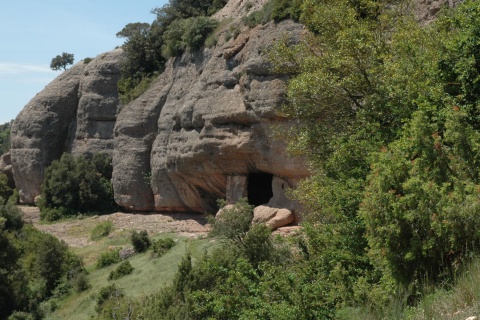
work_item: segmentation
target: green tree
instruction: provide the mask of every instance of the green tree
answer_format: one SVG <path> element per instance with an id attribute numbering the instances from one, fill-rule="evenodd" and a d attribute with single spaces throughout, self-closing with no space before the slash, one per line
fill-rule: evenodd
<path id="1" fill-rule="evenodd" d="M 73 64 L 74 60 L 74 55 L 70 53 L 63 52 L 62 55 L 58 55 L 51 60 L 50 67 L 51 69 L 56 71 L 61 69 L 66 70 L 67 66 Z"/>
<path id="2" fill-rule="evenodd" d="M 13 121 L 0 125 L 0 156 L 1 156 L 9 151 L 10 147 L 10 132 Z"/>
<path id="3" fill-rule="evenodd" d="M 445 54 L 436 55 L 433 75 L 428 84 L 439 91 L 438 95 L 422 96 L 417 100 L 418 109 L 404 127 L 396 140 L 375 154 L 361 212 L 367 227 L 367 236 L 371 248 L 370 253 L 377 264 L 405 285 L 426 279 L 437 281 L 453 278 L 454 272 L 468 256 L 477 253 L 480 236 L 473 226 L 478 225 L 480 217 L 478 194 L 480 175 L 478 169 L 480 137 L 477 106 L 480 97 L 477 93 L 480 55 L 473 49 L 480 39 L 479 24 L 480 5 L 474 1 L 467 1 L 454 12 L 441 17 L 434 27 L 438 37 L 435 48 L 428 48 L 438 54 L 438 48 L 443 48 Z"/>
<path id="4" fill-rule="evenodd" d="M 76 157 L 66 153 L 58 160 L 53 161 L 46 171 L 42 191 L 41 216 L 48 220 L 53 220 L 80 212 L 101 212 L 115 209 L 116 207 L 113 197 L 113 188 L 111 184 L 111 159 L 105 155 L 95 155 L 91 161 L 83 157 Z"/>

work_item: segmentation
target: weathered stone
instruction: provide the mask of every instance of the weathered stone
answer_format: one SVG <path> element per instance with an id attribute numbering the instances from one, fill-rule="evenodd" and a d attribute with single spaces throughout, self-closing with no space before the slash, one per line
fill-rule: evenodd
<path id="1" fill-rule="evenodd" d="M 119 77 L 118 60 L 122 53 L 122 50 L 115 50 L 97 57 L 87 64 L 82 61 L 60 75 L 30 101 L 19 114 L 12 125 L 11 144 L 11 155 L 15 181 L 22 203 L 33 204 L 36 196 L 40 194 L 45 169 L 53 160 L 57 159 L 65 152 L 71 152 L 77 154 L 91 154 L 99 152 L 113 153 L 113 131 L 118 105 L 116 83 Z"/>
<path id="2" fill-rule="evenodd" d="M 287 21 L 251 30 L 247 36 L 256 41 L 248 41 L 240 52 L 226 62 L 222 55 L 224 45 L 222 36 L 216 47 L 193 53 L 186 53 L 180 58 L 169 61 L 164 72 L 144 95 L 122 109 L 118 117 L 115 132 L 114 167 L 113 182 L 117 202 L 128 209 L 139 210 L 212 212 L 216 207 L 216 199 L 226 197 L 229 175 L 247 175 L 251 172 L 266 172 L 292 180 L 309 174 L 301 159 L 291 159 L 285 153 L 285 144 L 272 139 L 271 124 L 282 124 L 276 117 L 274 109 L 280 104 L 284 90 L 284 79 L 266 71 L 263 50 L 272 44 L 273 40 L 287 33 L 293 37 L 302 29 L 301 25 Z M 147 174 L 152 178 L 146 183 L 142 177 Z M 252 74 L 252 70 L 263 75 Z"/>
<path id="3" fill-rule="evenodd" d="M 252 223 L 263 223 L 269 227 L 273 230 L 286 226 L 294 222 L 295 218 L 294 214 L 290 210 L 282 208 L 274 208 L 267 206 L 258 206 L 254 208 L 254 215 Z"/>

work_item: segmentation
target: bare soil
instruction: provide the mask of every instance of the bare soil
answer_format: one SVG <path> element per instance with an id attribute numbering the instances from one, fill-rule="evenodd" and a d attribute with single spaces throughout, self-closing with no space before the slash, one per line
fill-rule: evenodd
<path id="1" fill-rule="evenodd" d="M 131 230 L 147 230 L 148 234 L 169 233 L 174 233 L 187 237 L 194 238 L 206 236 L 209 230 L 209 226 L 205 217 L 200 214 L 188 213 L 126 213 L 118 212 L 104 215 L 88 217 L 81 219 L 71 219 L 53 223 L 48 223 L 40 222 L 38 208 L 29 206 L 19 206 L 23 214 L 24 221 L 31 223 L 38 229 L 53 235 L 58 238 L 64 241 L 71 247 L 83 247 L 87 246 L 92 242 L 89 238 L 90 232 L 98 223 L 108 220 L 112 221 L 114 225 L 114 232 L 118 233 Z"/>

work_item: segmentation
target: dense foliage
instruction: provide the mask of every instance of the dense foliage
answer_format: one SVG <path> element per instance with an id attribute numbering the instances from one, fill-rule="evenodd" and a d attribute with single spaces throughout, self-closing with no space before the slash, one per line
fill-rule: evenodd
<path id="1" fill-rule="evenodd" d="M 22 314 L 33 319 L 40 318 L 49 306 L 41 304 L 52 296 L 59 297 L 65 294 L 72 289 L 78 290 L 79 279 L 84 277 L 85 272 L 81 260 L 69 251 L 66 244 L 47 234 L 41 232 L 28 225 L 24 225 L 19 210 L 13 205 L 0 205 L 0 319 L 7 319 L 14 311 L 18 316 Z"/>
<path id="2" fill-rule="evenodd" d="M 225 243 L 194 263 L 189 255 L 184 258 L 172 285 L 141 301 L 117 300 L 116 306 L 141 319 L 307 319 L 352 318 L 366 310 L 371 317 L 389 318 L 394 304 L 401 310 L 415 303 L 427 286 L 452 282 L 463 264 L 478 253 L 480 242 L 479 162 L 480 158 L 479 86 L 480 66 L 480 2 L 468 0 L 427 26 L 418 25 L 407 2 L 364 0 L 304 0 L 293 6 L 283 1 L 274 1 L 246 21 L 256 23 L 276 12 L 276 19 L 297 17 L 309 31 L 298 44 L 292 46 L 290 40 L 280 41 L 269 54 L 277 73 L 288 75 L 287 101 L 278 114 L 294 121 L 288 133 L 290 153 L 306 157 L 312 172 L 311 177 L 301 182 L 294 196 L 303 203 L 305 210 L 302 235 L 288 244 L 276 242 L 263 225 L 250 226 L 251 207 L 244 201 L 225 209 L 212 224 L 212 234 Z"/>
<path id="3" fill-rule="evenodd" d="M 68 216 L 76 215 L 80 213 L 101 212 L 109 211 L 117 209 L 113 197 L 113 188 L 111 183 L 112 171 L 111 159 L 108 155 L 102 154 L 95 154 L 91 160 L 81 157 L 74 157 L 73 155 L 65 153 L 59 160 L 55 160 L 46 170 L 44 182 L 42 188 L 42 193 L 40 206 L 41 212 L 41 218 L 47 220 L 56 220 Z"/>
<path id="4" fill-rule="evenodd" d="M 179 55 L 187 49 L 197 50 L 203 45 L 206 38 L 215 28 L 217 23 L 208 17 L 226 4 L 226 0 L 171 0 L 163 7 L 152 10 L 156 17 L 152 24 L 142 23 L 131 23 L 125 26 L 116 36 L 127 39 L 123 45 L 125 57 L 121 67 L 122 76 L 117 85 L 122 102 L 127 103 L 141 95 L 148 87 L 153 78 L 158 72 L 162 72 L 167 58 Z"/>
<path id="5" fill-rule="evenodd" d="M 306 221 L 312 224 L 307 236 L 307 244 L 313 241 L 322 251 L 317 253 L 318 267 L 330 276 L 325 285 L 330 286 L 336 274 L 343 275 L 332 288 L 335 295 L 340 284 L 348 294 L 336 299 L 337 308 L 343 304 L 369 303 L 382 306 L 402 290 L 408 298 L 404 301 L 413 302 L 423 282 L 439 283 L 453 279 L 456 271 L 469 256 L 477 254 L 480 237 L 476 229 L 480 221 L 478 197 L 478 170 L 479 126 L 478 117 L 479 31 L 480 3 L 469 0 L 428 26 L 420 26 L 411 15 L 408 6 L 391 1 L 305 1 L 302 5 L 301 20 L 311 32 L 300 44 L 292 47 L 286 41 L 279 43 L 271 55 L 278 72 L 293 75 L 288 86 L 288 103 L 281 112 L 284 117 L 299 120 L 290 132 L 290 149 L 293 153 L 306 156 L 312 169 L 312 177 L 301 183 L 296 195 L 307 207 Z"/>
<path id="6" fill-rule="evenodd" d="M 10 150 L 10 133 L 12 122 L 8 122 L 1 125 L 0 126 L 0 156 L 1 156 L 6 153 Z"/>
<path id="7" fill-rule="evenodd" d="M 52 70 L 56 71 L 61 69 L 66 70 L 67 66 L 73 64 L 74 60 L 74 54 L 63 52 L 62 55 L 58 55 L 51 60 L 50 67 Z"/>
<path id="8" fill-rule="evenodd" d="M 135 252 L 141 253 L 146 251 L 150 248 L 151 244 L 151 241 L 146 230 L 139 231 L 141 232 L 133 231 L 131 234 L 131 242 L 134 248 Z"/>

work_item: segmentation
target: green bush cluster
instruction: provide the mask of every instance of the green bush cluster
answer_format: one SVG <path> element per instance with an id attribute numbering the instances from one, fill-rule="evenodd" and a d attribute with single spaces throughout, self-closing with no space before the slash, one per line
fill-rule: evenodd
<path id="1" fill-rule="evenodd" d="M 42 188 L 41 202 L 39 205 L 41 212 L 40 216 L 44 220 L 52 221 L 81 213 L 105 212 L 115 210 L 117 207 L 114 201 L 111 180 L 112 170 L 111 159 L 108 155 L 102 154 L 95 154 L 91 160 L 81 157 L 76 157 L 66 153 L 58 160 L 53 161 L 51 165 L 46 169 L 44 182 Z"/>
<path id="2" fill-rule="evenodd" d="M 140 253 L 147 251 L 151 245 L 151 241 L 146 230 L 142 230 L 141 232 L 133 231 L 131 235 L 131 242 L 134 248 L 135 252 Z"/>
<path id="3" fill-rule="evenodd" d="M 91 240 L 97 240 L 103 237 L 104 237 L 108 236 L 113 229 L 113 222 L 109 220 L 108 220 L 97 224 L 92 230 L 90 236 Z"/>
<path id="4" fill-rule="evenodd" d="M 115 280 L 128 275 L 132 273 L 134 269 L 130 262 L 128 261 L 124 261 L 115 269 L 109 274 L 108 279 L 109 280 Z"/>
<path id="5" fill-rule="evenodd" d="M 1 156 L 6 153 L 10 150 L 10 132 L 13 121 L 0 125 L 0 156 Z"/>
<path id="6" fill-rule="evenodd" d="M 14 193 L 14 192 L 9 185 L 8 177 L 5 174 L 1 173 L 0 174 L 0 204 L 4 204 Z"/>
<path id="7" fill-rule="evenodd" d="M 458 270 L 472 256 L 479 254 L 480 235 L 474 228 L 480 221 L 478 206 L 480 123 L 478 114 L 480 61 L 478 52 L 480 5 L 477 1 L 465 1 L 456 8 L 446 12 L 428 27 L 420 25 L 397 1 L 343 0 L 328 2 L 306 0 L 301 3 L 301 20 L 310 32 L 303 43 L 292 45 L 288 39 L 282 40 L 270 54 L 277 71 L 290 76 L 287 91 L 287 103 L 281 108 L 281 115 L 297 123 L 282 133 L 288 134 L 290 152 L 307 158 L 313 175 L 298 185 L 296 196 L 304 205 L 307 236 L 303 245 L 306 256 L 315 257 L 317 273 L 329 276 L 322 281 L 329 298 L 318 302 L 334 309 L 364 305 L 383 310 L 401 296 L 400 309 L 415 303 L 427 283 L 435 285 L 453 281 Z"/>
<path id="8" fill-rule="evenodd" d="M 218 23 L 214 20 L 207 17 L 199 16 L 201 17 L 194 17 L 180 20 L 176 20 L 168 27 L 163 36 L 164 44 L 162 47 L 162 54 L 166 57 L 174 57 L 179 55 L 189 48 L 193 50 L 197 50 L 204 44 L 206 39 L 217 26 Z"/>
<path id="9" fill-rule="evenodd" d="M 96 267 L 99 268 L 103 268 L 121 261 L 119 253 L 120 250 L 109 250 L 107 251 L 102 253 L 98 259 L 97 258 Z"/>
<path id="10" fill-rule="evenodd" d="M 300 20 L 301 12 L 301 8 L 302 0 L 269 0 L 261 9 L 252 13 L 245 17 L 244 17 L 243 21 L 248 27 L 252 28 L 259 24 L 264 24 L 270 21 L 279 21 L 287 19 L 291 19 L 296 21 Z"/>
<path id="11" fill-rule="evenodd" d="M 171 238 L 165 238 L 163 239 L 159 239 L 153 242 L 151 246 L 152 250 L 154 256 L 159 257 L 166 253 L 167 252 L 172 248 L 175 246 L 175 241 Z"/>
<path id="12" fill-rule="evenodd" d="M 0 264 L 0 319 L 7 319 L 10 315 L 14 318 L 27 318 L 40 319 L 43 315 L 42 303 L 48 299 L 60 298 L 72 290 L 79 290 L 77 280 L 86 275 L 82 260 L 69 251 L 67 245 L 52 236 L 34 229 L 31 225 L 23 224 L 19 209 L 10 204 L 4 205 L 0 203 Z M 83 287 L 88 286 L 88 282 L 84 281 Z"/>
<path id="13" fill-rule="evenodd" d="M 151 24 L 143 23 L 128 23 L 116 36 L 126 38 L 123 48 L 125 53 L 125 58 L 121 66 L 122 75 L 119 84 L 119 94 L 123 103 L 127 103 L 138 97 L 147 89 L 157 73 L 162 72 L 167 58 L 180 54 L 188 48 L 195 50 L 200 48 L 216 26 L 216 22 L 208 17 L 226 4 L 226 0 L 172 0 L 161 8 L 157 8 L 151 11 L 158 17 Z"/>

